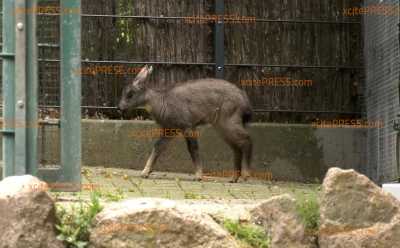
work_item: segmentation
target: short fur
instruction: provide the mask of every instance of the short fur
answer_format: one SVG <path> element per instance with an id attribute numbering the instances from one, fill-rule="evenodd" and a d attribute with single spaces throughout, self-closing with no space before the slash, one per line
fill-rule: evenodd
<path id="1" fill-rule="evenodd" d="M 152 115 L 158 124 L 163 128 L 179 129 L 194 132 L 197 126 L 205 124 L 210 124 L 214 126 L 223 139 L 229 144 L 234 153 L 235 172 L 232 182 L 237 182 L 241 174 L 244 179 L 250 176 L 249 169 L 251 167 L 252 149 L 252 141 L 244 125 L 250 121 L 252 113 L 250 102 L 245 92 L 233 84 L 224 80 L 209 78 L 188 81 L 177 85 L 169 89 L 157 90 L 146 87 L 145 82 L 152 71 L 152 67 L 145 66 L 135 79 L 133 83 L 126 86 L 123 91 L 122 97 L 119 104 L 120 110 L 146 105 L 150 106 Z M 142 173 L 142 177 L 148 177 L 152 170 L 152 167 L 171 139 L 171 137 L 161 137 L 156 143 L 150 156 Z M 198 142 L 196 137 L 186 137 L 187 146 L 193 161 L 196 167 L 196 178 L 201 180 L 202 174 L 202 165 L 199 157 L 198 146 Z"/>

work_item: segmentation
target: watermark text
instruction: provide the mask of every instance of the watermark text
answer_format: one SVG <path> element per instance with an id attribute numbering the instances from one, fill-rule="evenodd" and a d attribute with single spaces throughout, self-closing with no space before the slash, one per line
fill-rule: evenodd
<path id="1" fill-rule="evenodd" d="M 238 14 L 234 14 L 232 15 L 213 15 L 193 16 L 185 17 L 183 21 L 187 24 L 198 24 L 219 23 L 223 21 L 223 22 L 227 24 L 244 24 L 255 23 L 256 21 L 256 17 L 254 16 L 239 16 Z"/>
<path id="2" fill-rule="evenodd" d="M 76 75 L 90 75 L 94 76 L 98 74 L 117 75 L 130 75 L 128 74 L 134 75 L 138 74 L 141 70 L 143 68 L 137 67 L 131 67 L 123 65 L 110 65 L 106 66 L 91 66 L 83 67 L 79 69 L 76 69 L 72 72 Z"/>
<path id="3" fill-rule="evenodd" d="M 199 131 L 186 130 L 171 128 L 152 128 L 148 129 L 142 129 L 131 132 L 130 137 L 141 138 L 145 138 L 164 137 L 177 137 L 194 138 L 198 138 L 200 135 Z"/>
<path id="4" fill-rule="evenodd" d="M 313 80 L 305 80 L 293 79 L 289 77 L 270 77 L 268 78 L 257 79 L 249 80 L 241 80 L 240 83 L 243 86 L 263 86 L 284 87 L 291 87 L 289 86 L 298 87 L 309 87 L 313 85 Z"/>
<path id="5" fill-rule="evenodd" d="M 373 121 L 358 119 L 342 119 L 324 120 L 320 120 L 318 119 L 312 122 L 312 127 L 319 128 L 382 128 L 384 125 L 383 121 Z"/>
<path id="6" fill-rule="evenodd" d="M 343 9 L 343 15 L 346 16 L 368 15 L 392 16 L 398 16 L 399 14 L 400 6 L 392 4 L 380 4 L 378 5 L 371 5 L 363 7 L 352 7 Z"/>

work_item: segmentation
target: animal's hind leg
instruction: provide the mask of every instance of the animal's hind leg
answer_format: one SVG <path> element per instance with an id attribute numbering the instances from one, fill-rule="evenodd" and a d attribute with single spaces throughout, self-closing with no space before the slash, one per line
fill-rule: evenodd
<path id="1" fill-rule="evenodd" d="M 196 180 L 199 180 L 199 182 L 202 178 L 203 173 L 203 169 L 199 154 L 199 148 L 198 141 L 196 137 L 185 137 L 187 145 L 188 150 L 190 154 L 192 161 L 194 164 L 196 168 L 196 172 L 195 174 Z"/>
<path id="2" fill-rule="evenodd" d="M 231 181 L 236 182 L 240 175 L 245 180 L 250 177 L 250 172 L 252 153 L 252 144 L 250 136 L 247 131 L 239 120 L 236 121 L 232 120 L 228 123 L 224 123 L 223 125 L 219 125 L 217 128 L 219 132 L 223 137 L 226 142 L 231 146 L 234 151 L 235 157 L 235 171 L 239 171 L 240 173 L 235 172 L 234 176 Z M 239 151 L 240 153 L 240 163 L 239 160 Z"/>
<path id="3" fill-rule="evenodd" d="M 160 137 L 156 142 L 152 150 L 151 154 L 148 159 L 146 163 L 145 167 L 141 173 L 141 176 L 147 179 L 152 171 L 152 168 L 155 163 L 160 155 L 165 149 L 167 145 L 172 139 L 171 137 Z"/>
<path id="4" fill-rule="evenodd" d="M 242 148 L 243 156 L 242 173 L 242 177 L 245 181 L 246 180 L 251 176 L 250 173 L 251 166 L 252 160 L 252 146 L 253 148 L 252 141 L 250 135 L 247 134 L 246 137 L 243 142 Z"/>
<path id="5" fill-rule="evenodd" d="M 241 175 L 242 167 L 241 162 L 242 164 L 242 160 L 243 154 L 240 148 L 234 145 L 235 144 L 230 144 L 234 154 L 234 167 L 233 176 L 231 180 L 229 181 L 232 183 L 236 183 Z"/>

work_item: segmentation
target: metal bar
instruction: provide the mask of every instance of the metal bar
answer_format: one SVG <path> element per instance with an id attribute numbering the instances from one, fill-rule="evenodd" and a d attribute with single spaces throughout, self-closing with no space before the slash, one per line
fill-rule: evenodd
<path id="1" fill-rule="evenodd" d="M 353 112 L 339 111 L 331 110 L 333 111 L 321 110 L 302 110 L 274 109 L 256 109 L 256 108 L 252 111 L 257 112 L 287 112 L 308 113 L 328 113 L 349 114 L 363 114 L 363 112 Z M 95 106 L 81 106 L 82 109 L 113 109 L 117 110 L 119 108 L 115 107 Z M 60 108 L 60 106 L 56 105 L 41 105 L 43 106 L 39 106 L 39 108 Z M 145 110 L 147 108 L 141 107 L 139 107 L 135 109 L 141 110 Z M 44 121 L 43 121 L 46 125 L 48 123 Z M 54 123 L 55 124 L 53 125 L 57 125 L 57 123 Z M 41 123 L 41 121 L 38 122 Z M 50 123 L 48 124 L 54 124 Z"/>
<path id="2" fill-rule="evenodd" d="M 15 51 L 15 64 L 19 66 L 15 66 L 15 102 L 11 105 L 15 107 L 15 122 L 23 127 L 27 127 L 26 114 L 26 82 L 27 78 L 26 63 L 27 51 L 26 47 L 27 43 L 26 24 L 26 14 L 23 12 L 13 12 L 15 15 L 15 47 L 17 48 Z M 15 128 L 15 175 L 23 175 L 27 174 L 26 166 L 27 162 L 27 135 L 26 128 Z M 15 9 L 26 9 L 26 0 L 15 0 Z"/>
<path id="3" fill-rule="evenodd" d="M 215 29 L 214 38 L 214 45 L 215 67 L 215 77 L 223 79 L 224 77 L 224 70 L 225 56 L 224 49 L 225 51 L 224 42 L 224 21 L 221 17 L 215 24 L 215 26 L 214 31 Z M 224 15 L 225 10 L 224 5 L 224 0 L 215 0 L 215 13 L 218 15 Z"/>
<path id="4" fill-rule="evenodd" d="M 257 22 L 261 22 L 284 23 L 304 23 L 309 24 L 307 23 L 326 24 L 354 24 L 361 25 L 361 21 L 355 21 L 345 20 L 341 21 L 333 20 L 314 20 L 284 19 L 274 19 L 256 18 L 255 21 Z M 120 15 L 111 15 L 89 14 L 81 14 L 82 17 L 97 17 L 104 18 L 102 17 L 113 18 L 136 19 L 144 19 L 167 20 L 180 20 L 188 18 L 189 16 L 172 17 L 156 16 L 146 16 L 124 15 L 126 16 Z M 37 15 L 46 16 L 59 16 L 59 14 L 49 13 L 40 13 Z"/>
<path id="5" fill-rule="evenodd" d="M 398 119 L 400 116 L 399 112 L 397 115 L 397 119 L 395 120 L 394 127 L 395 125 L 394 130 L 397 131 L 396 136 L 396 149 L 395 147 L 396 152 L 396 156 L 397 182 L 400 183 L 400 124 Z M 398 12 L 399 17 L 398 30 L 398 45 L 400 49 L 400 0 L 398 6 L 399 14 Z M 400 70 L 399 72 L 399 79 L 397 89 L 398 87 L 398 93 L 399 103 L 400 101 Z"/>
<path id="6" fill-rule="evenodd" d="M 166 20 L 180 20 L 188 18 L 187 16 L 173 17 L 155 16 L 142 16 L 128 15 L 122 16 L 124 15 L 108 15 L 90 14 L 81 14 L 82 17 L 102 17 L 115 18 L 134 19 L 147 19 Z"/>
<path id="7" fill-rule="evenodd" d="M 145 62 L 125 61 L 108 61 L 88 60 L 83 60 L 80 62 L 85 63 L 90 63 L 109 64 L 135 64 L 142 65 L 146 64 L 159 65 L 164 65 L 162 64 L 169 65 L 197 65 L 214 66 L 215 64 L 216 63 L 211 63 L 203 62 L 205 63 L 199 62 L 200 63 L 192 62 L 157 62 L 153 61 Z M 56 59 L 39 59 L 40 62 L 59 62 L 62 60 Z"/>
<path id="8" fill-rule="evenodd" d="M 329 69 L 364 69 L 364 67 L 362 66 L 358 66 L 334 65 L 292 65 L 286 64 L 288 65 L 282 64 L 225 64 L 226 67 L 252 67 L 275 67 L 294 68 L 310 68 Z"/>
<path id="9" fill-rule="evenodd" d="M 1 134 L 6 135 L 14 136 L 15 134 L 15 130 L 13 129 L 8 129 L 10 130 L 4 129 L 0 131 Z M 15 137 L 11 137 L 12 139 Z"/>
<path id="10" fill-rule="evenodd" d="M 58 119 L 40 119 L 40 120 L 38 119 L 36 123 L 38 123 L 38 125 L 58 125 L 60 124 L 60 120 Z M 0 119 L 0 124 L 4 125 L 4 122 L 6 122 L 2 119 Z"/>
<path id="11" fill-rule="evenodd" d="M 13 53 L 0 53 L 0 58 L 5 58 L 5 59 L 9 58 L 14 59 L 15 58 L 15 54 Z"/>
<path id="12" fill-rule="evenodd" d="M 255 18 L 256 22 L 273 22 L 296 23 L 309 23 L 332 24 L 356 24 L 361 25 L 362 23 L 361 21 L 341 20 L 343 21 L 331 20 L 309 20 L 287 19 L 275 19 Z M 110 15 L 90 14 L 81 14 L 82 17 L 102 17 L 115 18 L 138 19 L 173 19 L 178 20 L 188 18 L 186 17 L 175 17 L 153 16 L 144 16 L 124 15 L 126 16 L 120 15 Z M 53 13 L 38 13 L 38 15 L 43 16 L 58 16 L 61 14 Z M 344 18 L 342 19 L 346 19 L 348 18 Z M 0 15 L 2 14 L 1 12 Z"/>
<path id="13" fill-rule="evenodd" d="M 335 111 L 317 110 L 294 110 L 272 109 L 255 109 L 252 111 L 257 112 L 281 112 L 300 113 L 326 113 L 349 114 L 363 114 L 363 112 L 355 112 L 339 111 Z"/>
<path id="14" fill-rule="evenodd" d="M 2 84 L 2 95 L 3 99 L 2 103 L 4 107 L 3 110 L 3 117 L 5 121 L 3 125 L 3 132 L 7 132 L 11 131 L 14 132 L 15 125 L 13 125 L 15 119 L 14 100 L 15 102 L 14 93 L 14 85 L 15 81 L 14 76 L 15 64 L 14 57 L 4 57 L 3 62 L 2 75 L 3 79 Z M 4 44 L 3 49 L 3 54 L 14 54 L 15 50 L 15 21 L 13 13 L 15 12 L 14 0 L 2 0 L 2 9 L 5 14 L 2 17 L 2 35 Z M 14 135 L 3 135 L 2 140 L 3 170 L 3 177 L 13 176 L 15 172 L 14 167 L 15 162 L 14 157 Z"/>
<path id="15" fill-rule="evenodd" d="M 51 47 L 58 48 L 59 46 L 59 44 L 55 43 L 38 43 L 37 46 L 40 47 Z M 0 43 L 0 46 L 3 46 L 3 43 Z M 1 58 L 1 53 L 0 56 Z"/>
<path id="16" fill-rule="evenodd" d="M 290 19 L 279 20 L 269 19 L 257 19 L 256 17 L 256 22 L 261 22 L 280 23 L 288 23 L 307 24 L 311 23 L 320 24 L 354 24 L 361 25 L 362 23 L 363 22 L 357 21 L 340 21 L 322 20 L 308 20 Z"/>
<path id="17" fill-rule="evenodd" d="M 322 65 L 295 65 L 273 64 L 231 64 L 223 64 L 227 67 L 233 67 L 237 66 L 248 67 L 271 67 L 294 68 L 308 68 L 331 69 L 359 69 L 361 70 L 365 68 L 362 66 L 355 66 L 337 65 L 339 66 L 331 65 L 326 65 L 328 66 Z M 160 62 L 148 61 L 109 61 L 87 60 L 83 60 L 82 63 L 87 63 L 110 64 L 137 64 L 142 65 L 146 64 L 159 65 L 196 65 L 211 66 L 215 66 L 217 63 L 206 63 L 198 62 L 200 63 L 192 62 L 166 62 L 158 61 Z M 60 62 L 60 59 L 39 59 L 40 62 Z"/>
<path id="18" fill-rule="evenodd" d="M 37 148 L 38 144 L 38 129 L 31 124 L 38 122 L 38 53 L 36 29 L 37 24 L 36 19 L 36 14 L 32 13 L 26 13 L 27 23 L 26 21 L 27 39 L 28 42 L 27 47 L 27 68 L 26 103 L 26 118 L 28 125 L 26 128 L 27 138 L 26 144 L 27 156 L 27 161 L 26 165 L 27 173 L 36 176 L 38 171 L 38 152 Z M 28 0 L 26 4 L 28 9 L 36 9 L 37 4 L 37 0 Z"/>
<path id="19" fill-rule="evenodd" d="M 81 166 L 81 81 L 81 77 L 71 72 L 81 69 L 81 20 L 80 15 L 64 13 L 63 9 L 81 9 L 81 0 L 60 1 L 62 15 L 60 21 L 61 39 L 61 57 L 63 58 L 61 62 L 61 118 L 60 122 L 61 128 L 61 154 L 62 176 L 61 181 L 79 183 L 81 182 L 80 170 Z"/>

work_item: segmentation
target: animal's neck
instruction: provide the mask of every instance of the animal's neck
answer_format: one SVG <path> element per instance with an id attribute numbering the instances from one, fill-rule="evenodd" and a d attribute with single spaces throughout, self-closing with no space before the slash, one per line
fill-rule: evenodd
<path id="1" fill-rule="evenodd" d="M 162 114 L 163 110 L 165 107 L 166 102 L 165 93 L 160 91 L 157 91 L 152 89 L 148 89 L 146 93 L 146 105 L 149 106 L 150 110 L 155 117 L 159 116 L 158 115 Z"/>

